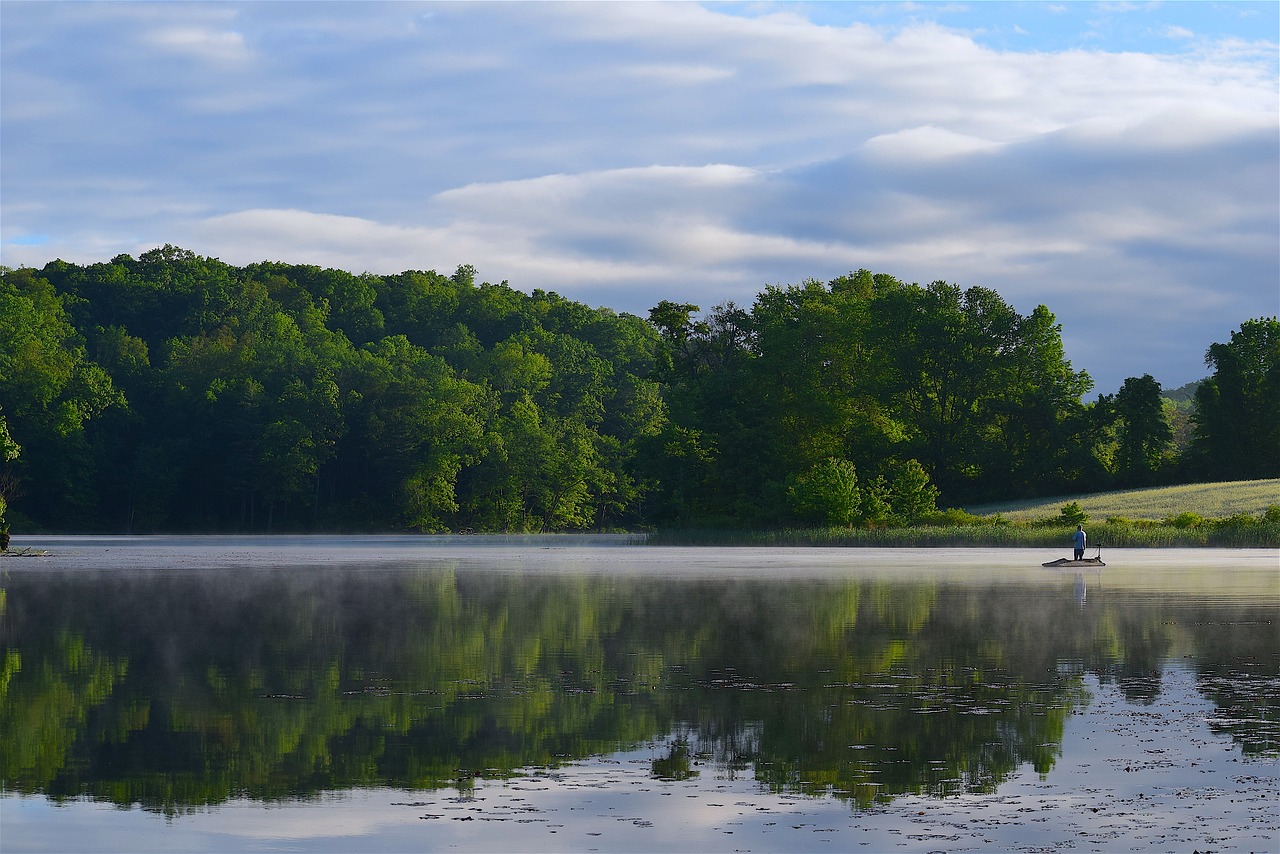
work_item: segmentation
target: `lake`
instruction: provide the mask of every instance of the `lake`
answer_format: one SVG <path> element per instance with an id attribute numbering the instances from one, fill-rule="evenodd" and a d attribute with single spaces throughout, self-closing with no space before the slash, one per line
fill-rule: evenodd
<path id="1" fill-rule="evenodd" d="M 1274 550 L 1113 550 L 1085 572 L 1039 566 L 1060 555 L 1035 549 L 791 549 L 643 547 L 628 537 L 16 537 L 12 546 L 47 549 L 50 556 L 0 558 L 0 851 L 643 851 L 1280 850 L 1280 555 Z"/>

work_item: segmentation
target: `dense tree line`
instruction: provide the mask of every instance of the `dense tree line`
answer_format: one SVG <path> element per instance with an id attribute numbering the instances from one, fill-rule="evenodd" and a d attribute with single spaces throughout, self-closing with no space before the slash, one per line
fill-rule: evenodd
<path id="1" fill-rule="evenodd" d="M 468 267 L 449 276 L 415 270 L 385 278 L 280 264 L 256 264 L 240 269 L 169 247 L 86 267 L 56 262 L 41 270 L 6 271 L 0 308 L 5 321 L 0 401 L 20 454 L 14 466 L 24 512 L 37 523 L 70 528 L 244 530 L 354 528 L 551 530 L 616 525 L 630 518 L 639 487 L 631 471 L 637 440 L 658 430 L 664 415 L 661 393 L 651 375 L 659 340 L 645 321 L 540 292 L 527 296 L 505 285 L 476 284 Z"/>
<path id="2" fill-rule="evenodd" d="M 726 303 L 699 317 L 699 306 L 663 301 L 645 319 L 576 303 L 554 293 L 476 282 L 473 268 L 379 276 L 276 262 L 236 266 L 169 246 L 84 267 L 55 260 L 41 269 L 4 269 L 0 285 L 0 497 L 24 526 L 71 530 L 565 530 L 659 524 L 892 524 L 912 521 L 946 503 L 1166 482 L 1176 478 L 1219 479 L 1280 476 L 1280 323 L 1254 319 L 1208 353 L 1213 375 L 1197 388 L 1185 454 L 1172 444 L 1178 411 L 1150 376 L 1128 379 L 1118 393 L 1084 403 L 1092 381 L 1064 358 L 1059 326 L 1044 306 L 1022 316 L 991 290 L 936 283 L 923 287 L 864 270 L 826 283 L 766 288 L 749 309 Z"/>
<path id="3" fill-rule="evenodd" d="M 933 508 L 935 492 L 950 504 L 1153 485 L 1189 479 L 1220 480 L 1280 477 L 1280 323 L 1273 319 L 1248 321 L 1228 344 L 1214 344 L 1206 358 L 1215 373 L 1198 388 L 1188 417 L 1149 374 L 1127 379 L 1117 393 L 1084 403 L 1093 381 L 1065 360 L 1059 327 L 1045 306 L 1021 316 L 992 290 L 936 282 L 923 287 L 864 270 L 830 282 L 766 288 L 748 310 L 726 303 L 698 320 L 697 306 L 664 301 L 649 314 L 667 344 L 659 371 L 671 416 L 660 437 L 665 452 L 645 457 L 660 466 L 655 516 L 672 522 L 692 518 L 761 524 L 778 518 L 778 507 L 812 523 L 890 524 L 913 521 Z M 1185 446 L 1175 444 L 1175 427 L 1189 420 L 1193 435 Z"/>

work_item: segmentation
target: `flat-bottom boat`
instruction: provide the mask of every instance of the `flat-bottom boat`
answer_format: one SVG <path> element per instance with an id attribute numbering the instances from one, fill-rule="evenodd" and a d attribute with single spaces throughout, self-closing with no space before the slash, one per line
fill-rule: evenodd
<path id="1" fill-rule="evenodd" d="M 1086 558 L 1078 560 L 1065 558 L 1060 558 L 1050 562 L 1043 563 L 1042 567 L 1070 567 L 1103 566 L 1107 565 L 1098 557 Z"/>

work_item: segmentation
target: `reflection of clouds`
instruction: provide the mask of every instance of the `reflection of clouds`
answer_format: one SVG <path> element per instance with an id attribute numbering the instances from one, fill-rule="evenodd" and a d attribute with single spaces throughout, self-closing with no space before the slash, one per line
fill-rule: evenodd
<path id="1" fill-rule="evenodd" d="M 363 847 L 354 840 L 376 838 L 383 844 L 392 842 L 393 851 L 418 849 L 414 834 L 402 831 L 422 831 L 420 825 L 397 829 L 398 820 L 407 818 L 406 809 L 389 804 L 400 799 L 394 792 L 376 791 L 324 796 L 313 801 L 264 804 L 251 801 L 236 801 L 169 818 L 139 809 L 126 809 L 79 800 L 58 807 L 42 798 L 0 798 L 6 850 L 171 852 L 176 850 L 219 851 L 258 849 L 255 843 L 291 841 L 307 843 L 306 850 L 348 852 Z M 419 799 L 422 793 L 409 793 L 408 799 Z M 391 841 L 402 837 L 400 847 Z"/>
<path id="2" fill-rule="evenodd" d="M 402 792 L 376 790 L 328 794 L 316 799 L 264 805 L 253 801 L 232 801 L 215 809 L 177 818 L 175 822 L 189 825 L 189 831 L 229 839 L 258 840 L 346 840 L 345 844 L 351 845 L 351 838 L 381 835 L 407 817 L 405 806 L 396 806 L 397 802 L 422 800 L 424 795 L 435 795 L 440 793 Z"/>

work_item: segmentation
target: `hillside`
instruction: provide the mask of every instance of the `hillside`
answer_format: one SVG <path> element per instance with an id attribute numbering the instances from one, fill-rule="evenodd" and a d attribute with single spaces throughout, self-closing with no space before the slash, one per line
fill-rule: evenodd
<path id="1" fill-rule="evenodd" d="M 1195 513 L 1207 518 L 1222 518 L 1238 514 L 1259 515 L 1272 505 L 1280 504 L 1280 479 L 1191 484 L 1079 495 L 1066 495 L 1053 498 L 969 506 L 964 510 L 979 515 L 1000 514 L 1011 520 L 1030 520 L 1057 515 L 1064 504 L 1074 501 L 1094 520 L 1102 521 L 1110 517 L 1159 520 L 1187 512 Z"/>

